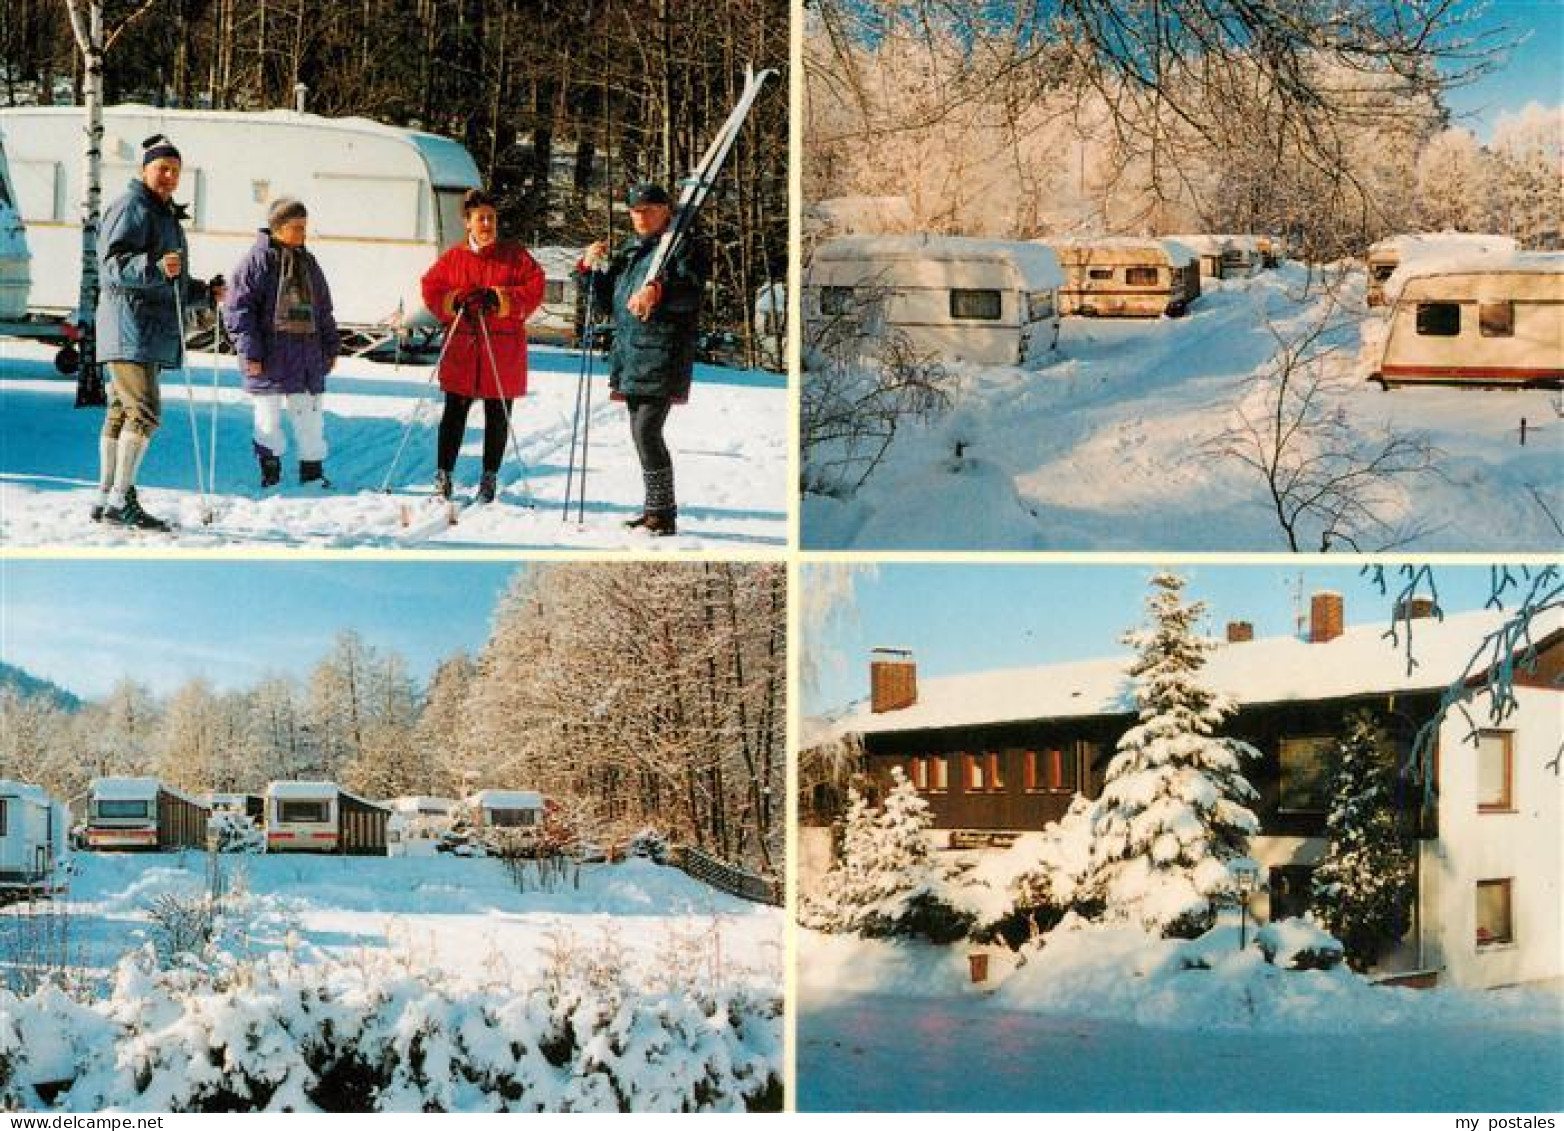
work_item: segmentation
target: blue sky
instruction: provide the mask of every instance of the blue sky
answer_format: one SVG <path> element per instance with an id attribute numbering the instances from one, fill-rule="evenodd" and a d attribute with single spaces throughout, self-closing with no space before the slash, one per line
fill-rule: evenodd
<path id="1" fill-rule="evenodd" d="M 805 687 L 801 708 L 808 714 L 839 706 L 867 693 L 867 654 L 875 646 L 912 647 L 921 674 L 932 676 L 1118 654 L 1121 633 L 1141 622 L 1152 565 L 1035 565 L 1031 564 L 933 565 L 881 564 L 873 575 L 857 579 L 855 612 L 826 631 L 823 649 L 807 638 L 801 645 L 819 673 L 817 686 Z M 1343 594 L 1348 624 L 1388 619 L 1389 602 L 1357 567 L 1193 565 L 1175 567 L 1190 580 L 1185 594 L 1207 603 L 1210 631 L 1219 634 L 1229 620 L 1249 620 L 1261 637 L 1294 631 L 1295 591 L 1301 582 L 1305 614 L 1309 594 L 1327 588 Z M 1442 565 L 1433 570 L 1443 608 L 1452 613 L 1481 607 L 1489 594 L 1489 568 Z"/>
<path id="2" fill-rule="evenodd" d="M 355 629 L 371 644 L 401 652 L 414 676 L 422 681 L 439 661 L 459 649 L 474 653 L 486 639 L 494 606 L 518 567 L 513 563 L 435 562 L 327 562 L 91 560 L 12 560 L 0 563 L 0 658 L 89 698 L 101 696 L 127 673 L 164 693 L 199 675 L 221 689 L 244 687 L 269 674 L 305 675 L 328 650 L 338 631 Z"/>
<path id="3" fill-rule="evenodd" d="M 1561 76 L 1561 61 L 1564 57 L 1564 0 L 1492 0 L 1468 29 L 1472 33 L 1503 32 L 1506 41 L 1524 33 L 1525 39 L 1494 72 L 1475 84 L 1450 91 L 1448 100 L 1459 124 L 1473 130 L 1483 140 L 1490 139 L 1494 123 L 1504 111 L 1513 113 L 1533 101 L 1546 105 L 1564 104 L 1564 80 Z"/>

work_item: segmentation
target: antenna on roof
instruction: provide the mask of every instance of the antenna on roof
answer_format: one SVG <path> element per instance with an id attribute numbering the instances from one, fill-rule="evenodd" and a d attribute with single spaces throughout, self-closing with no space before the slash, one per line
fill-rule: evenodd
<path id="1" fill-rule="evenodd" d="M 1304 636 L 1307 624 L 1307 620 L 1304 608 L 1304 572 L 1300 570 L 1294 577 L 1290 585 L 1292 592 L 1294 623 L 1294 635 L 1300 638 Z"/>

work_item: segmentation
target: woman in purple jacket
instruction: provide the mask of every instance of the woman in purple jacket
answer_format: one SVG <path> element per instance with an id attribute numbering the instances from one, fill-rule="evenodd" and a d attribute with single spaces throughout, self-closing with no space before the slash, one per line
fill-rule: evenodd
<path id="1" fill-rule="evenodd" d="M 226 322 L 241 360 L 245 389 L 254 395 L 253 446 L 259 461 L 262 488 L 274 486 L 281 480 L 281 459 L 288 449 L 282 421 L 285 411 L 292 424 L 299 455 L 299 481 L 329 487 L 323 466 L 327 453 L 322 402 L 326 375 L 334 366 L 340 344 L 329 288 L 317 261 L 304 247 L 307 231 L 307 210 L 300 201 L 282 197 L 269 206 L 267 224 L 233 274 L 226 306 Z"/>

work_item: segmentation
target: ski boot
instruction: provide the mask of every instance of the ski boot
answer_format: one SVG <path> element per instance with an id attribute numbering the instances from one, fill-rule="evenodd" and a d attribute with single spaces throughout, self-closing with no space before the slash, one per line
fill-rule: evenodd
<path id="1" fill-rule="evenodd" d="M 447 501 L 451 500 L 453 496 L 453 486 L 450 472 L 439 468 L 434 477 L 433 489 L 436 496 Z"/>
<path id="2" fill-rule="evenodd" d="M 143 510 L 133 492 L 127 492 L 126 502 L 118 508 L 110 507 L 104 511 L 103 519 L 105 523 L 136 529 L 158 532 L 169 532 L 173 527 L 167 522 L 156 517 Z"/>
<path id="3" fill-rule="evenodd" d="M 476 491 L 475 502 L 481 505 L 486 505 L 494 502 L 497 494 L 497 473 L 489 472 L 484 472 L 481 477 Z"/>
<path id="4" fill-rule="evenodd" d="M 282 466 L 280 458 L 274 455 L 263 454 L 258 456 L 261 476 L 260 484 L 262 490 L 279 485 L 282 475 Z"/>
<path id="5" fill-rule="evenodd" d="M 318 483 L 322 489 L 328 490 L 333 486 L 324 473 L 323 461 L 315 460 L 300 461 L 299 468 L 299 480 L 300 484 Z"/>
<path id="6" fill-rule="evenodd" d="M 106 504 L 101 502 L 93 505 L 90 512 L 91 521 L 98 523 L 104 522 L 108 508 Z M 136 489 L 132 486 L 126 489 L 126 498 L 127 504 L 137 502 Z"/>
<path id="7" fill-rule="evenodd" d="M 675 513 L 647 512 L 625 523 L 626 527 L 633 530 L 643 530 L 655 537 L 668 537 L 678 533 Z"/>

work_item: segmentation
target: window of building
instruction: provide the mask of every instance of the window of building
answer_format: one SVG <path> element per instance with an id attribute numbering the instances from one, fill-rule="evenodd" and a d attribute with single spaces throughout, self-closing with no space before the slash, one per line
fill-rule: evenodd
<path id="1" fill-rule="evenodd" d="M 987 766 L 986 778 L 987 782 L 987 788 L 993 791 L 1003 791 L 1005 786 L 1001 770 L 1002 764 L 1002 756 L 1000 752 L 988 752 L 986 756 Z"/>
<path id="2" fill-rule="evenodd" d="M 1089 268 L 1088 274 L 1090 279 L 1110 281 L 1114 278 L 1114 269 L 1105 267 Z"/>
<path id="3" fill-rule="evenodd" d="M 98 817 L 108 819 L 146 819 L 149 814 L 149 802 L 145 800 L 105 799 L 96 802 L 96 810 Z"/>
<path id="4" fill-rule="evenodd" d="M 1480 335 L 1484 337 L 1514 337 L 1514 303 L 1510 301 L 1478 303 L 1479 325 Z"/>
<path id="5" fill-rule="evenodd" d="M 537 824 L 537 814 L 535 810 L 529 809 L 491 809 L 490 814 L 490 824 L 495 827 L 529 827 Z"/>
<path id="6" fill-rule="evenodd" d="M 1156 286 L 1159 281 L 1159 270 L 1155 267 L 1128 267 L 1125 273 L 1125 280 L 1128 285 L 1135 286 Z"/>
<path id="7" fill-rule="evenodd" d="M 950 293 L 949 308 L 952 319 L 975 320 L 999 320 L 1001 316 L 1001 293 L 996 289 L 952 289 Z"/>
<path id="8" fill-rule="evenodd" d="M 986 789 L 985 763 L 979 755 L 969 754 L 962 754 L 964 776 L 963 787 L 966 792 L 980 792 Z"/>
<path id="9" fill-rule="evenodd" d="M 1269 868 L 1267 889 L 1269 897 L 1269 921 L 1276 922 L 1288 918 L 1300 917 L 1309 910 L 1312 899 L 1312 884 L 1314 865 L 1280 865 Z"/>
<path id="10" fill-rule="evenodd" d="M 931 756 L 928 760 L 928 776 L 930 792 L 946 792 L 949 788 L 949 760 L 947 755 Z"/>
<path id="11" fill-rule="evenodd" d="M 922 757 L 915 756 L 909 759 L 907 771 L 909 779 L 917 790 L 924 791 L 928 789 L 928 761 Z"/>
<path id="12" fill-rule="evenodd" d="M 825 316 L 838 316 L 851 314 L 854 304 L 854 291 L 853 287 L 833 286 L 825 286 L 820 289 L 819 298 L 820 313 Z"/>
<path id="13" fill-rule="evenodd" d="M 1057 746 L 1042 750 L 1029 750 L 1025 752 L 1025 778 L 1027 791 L 1035 792 L 1075 792 L 1078 788 L 1078 760 L 1074 747 Z"/>
<path id="14" fill-rule="evenodd" d="M 1335 740 L 1329 736 L 1282 738 L 1279 749 L 1280 767 L 1280 787 L 1279 806 L 1283 811 L 1324 813 L 1330 806 Z"/>
<path id="15" fill-rule="evenodd" d="M 283 823 L 323 824 L 329 821 L 329 803 L 322 800 L 282 800 L 279 805 L 279 821 Z"/>
<path id="16" fill-rule="evenodd" d="M 1416 309 L 1416 333 L 1421 336 L 1458 336 L 1460 332 L 1460 306 L 1456 303 L 1418 303 Z"/>
<path id="17" fill-rule="evenodd" d="M 1479 733 L 1477 745 L 1478 772 L 1477 777 L 1477 801 L 1479 812 L 1513 812 L 1513 758 L 1512 731 L 1488 730 Z"/>
<path id="18" fill-rule="evenodd" d="M 1480 947 L 1511 943 L 1514 939 L 1512 912 L 1512 879 L 1503 879 L 1478 881 L 1476 887 L 1476 945 Z"/>

